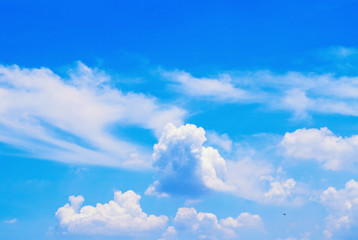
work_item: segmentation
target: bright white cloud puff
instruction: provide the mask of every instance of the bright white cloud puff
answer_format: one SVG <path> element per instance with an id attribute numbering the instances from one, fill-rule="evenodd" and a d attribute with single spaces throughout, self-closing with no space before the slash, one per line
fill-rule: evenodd
<path id="1" fill-rule="evenodd" d="M 70 196 L 69 199 L 70 203 L 58 209 L 56 213 L 60 226 L 65 232 L 72 233 L 90 235 L 115 235 L 132 236 L 136 235 L 161 233 L 166 227 L 168 220 L 167 216 L 163 216 L 148 215 L 142 211 L 139 202 L 141 197 L 132 191 L 131 190 L 124 193 L 120 191 L 114 192 L 114 200 L 109 201 L 109 203 L 101 204 L 99 203 L 94 206 L 82 206 L 84 199 L 82 196 Z"/>
<path id="2" fill-rule="evenodd" d="M 323 233 L 329 238 L 333 238 L 334 234 L 340 231 L 346 231 L 353 225 L 357 226 L 358 222 L 358 183 L 354 180 L 350 180 L 345 184 L 345 188 L 338 190 L 334 187 L 330 187 L 321 194 L 321 201 L 324 206 L 328 209 L 329 215 L 326 219 L 326 228 Z"/>
<path id="3" fill-rule="evenodd" d="M 179 234 L 187 239 L 209 239 L 213 240 L 220 239 L 229 239 L 236 238 L 240 231 L 254 230 L 255 231 L 263 231 L 263 223 L 259 215 L 253 215 L 249 213 L 242 213 L 236 218 L 229 217 L 224 219 L 218 220 L 215 214 L 209 213 L 198 212 L 193 208 L 179 208 L 177 212 L 176 216 L 173 221 L 176 230 Z"/>
<path id="4" fill-rule="evenodd" d="M 191 124 L 187 124 L 176 128 L 173 124 L 168 124 L 158 142 L 154 147 L 153 158 L 153 166 L 157 171 L 158 175 L 158 179 L 146 189 L 146 194 L 162 197 L 173 195 L 185 195 L 191 197 L 205 193 L 207 191 L 224 191 L 251 200 L 268 203 L 284 204 L 289 198 L 291 203 L 298 203 L 293 194 L 296 183 L 293 179 L 286 179 L 278 176 L 274 177 L 271 165 L 260 162 L 255 162 L 247 158 L 239 161 L 225 161 L 215 148 L 202 146 L 206 140 L 204 129 Z"/>
<path id="5" fill-rule="evenodd" d="M 29 154 L 38 158 L 75 163 L 80 163 L 134 168 L 143 167 L 150 167 L 150 150 L 113 136 L 108 129 L 115 124 L 122 126 L 135 126 L 146 129 L 153 130 L 158 136 L 167 122 L 181 123 L 185 111 L 174 106 L 169 106 L 158 103 L 157 99 L 136 93 L 124 93 L 108 84 L 110 77 L 100 70 L 90 68 L 79 62 L 77 69 L 73 70 L 68 79 L 62 78 L 46 68 L 32 69 L 21 68 L 17 66 L 6 67 L 0 65 L 0 141 L 24 150 Z"/>
<path id="6" fill-rule="evenodd" d="M 158 170 L 159 180 L 155 182 L 147 189 L 146 193 L 154 195 L 167 194 L 174 194 L 194 195 L 199 194 L 208 190 L 224 191 L 228 191 L 231 187 L 225 184 L 226 168 L 226 162 L 220 155 L 217 150 L 211 147 L 204 147 L 203 144 L 206 141 L 204 129 L 190 124 L 184 125 L 177 128 L 173 124 L 169 123 L 165 128 L 163 133 L 158 142 L 154 147 L 153 158 L 153 167 Z"/>
<path id="7" fill-rule="evenodd" d="M 292 133 L 286 133 L 281 142 L 285 155 L 293 158 L 305 160 L 314 160 L 322 164 L 325 169 L 334 170 L 349 170 L 356 165 L 357 161 L 358 147 L 358 136 L 354 135 L 351 137 L 342 138 L 335 135 L 327 128 L 323 128 L 319 129 L 299 129 Z"/>

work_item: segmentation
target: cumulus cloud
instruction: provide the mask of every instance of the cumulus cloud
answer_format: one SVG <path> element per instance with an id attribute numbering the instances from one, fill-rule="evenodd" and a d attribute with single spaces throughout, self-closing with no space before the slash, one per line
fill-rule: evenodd
<path id="1" fill-rule="evenodd" d="M 175 83 L 174 87 L 179 88 L 181 93 L 195 97 L 205 97 L 205 99 L 212 101 L 247 103 L 257 103 L 265 105 L 270 109 L 277 110 L 287 110 L 293 112 L 295 118 L 301 119 L 307 117 L 312 113 L 337 114 L 358 116 L 358 76 L 340 76 L 338 77 L 330 73 L 326 74 L 303 73 L 297 72 L 288 72 L 284 74 L 276 74 L 269 71 L 241 72 L 233 72 L 219 75 L 218 77 L 209 78 L 203 77 L 194 77 L 188 73 L 181 71 L 176 71 L 172 72 L 165 72 L 163 76 Z M 336 52 L 342 56 L 353 54 L 355 49 L 340 48 Z"/>
<path id="2" fill-rule="evenodd" d="M 253 215 L 249 213 L 241 213 L 238 217 L 234 218 L 230 217 L 223 219 L 218 220 L 215 214 L 209 213 L 198 212 L 193 208 L 179 208 L 177 212 L 176 216 L 173 221 L 175 228 L 179 234 L 179 235 L 184 236 L 188 239 L 231 239 L 236 237 L 239 232 L 244 231 L 250 230 L 259 231 L 263 231 L 263 223 L 261 219 L 258 215 Z"/>
<path id="3" fill-rule="evenodd" d="M 345 188 L 338 190 L 334 187 L 330 187 L 321 194 L 321 201 L 330 213 L 326 219 L 326 229 L 323 231 L 327 238 L 332 238 L 334 234 L 340 231 L 347 231 L 352 226 L 357 226 L 358 220 L 358 183 L 354 180 L 350 180 L 345 184 Z"/>
<path id="4" fill-rule="evenodd" d="M 149 194 L 161 193 L 193 195 L 210 190 L 225 191 L 231 188 L 225 183 L 226 169 L 226 162 L 220 155 L 217 150 L 211 147 L 204 147 L 203 144 L 206 140 L 204 129 L 191 124 L 183 125 L 177 128 L 172 124 L 167 124 L 159 141 L 154 147 L 153 158 L 153 167 L 158 170 L 159 180 L 149 187 L 146 193 Z"/>
<path id="5" fill-rule="evenodd" d="M 249 158 L 244 158 L 237 161 L 226 161 L 221 156 L 217 150 L 211 147 L 204 146 L 206 139 L 204 129 L 191 124 L 183 125 L 177 128 L 172 124 L 168 124 L 158 142 L 154 147 L 153 158 L 153 166 L 157 171 L 158 175 L 158 179 L 146 189 L 146 194 L 162 197 L 173 195 L 185 195 L 191 197 L 202 194 L 208 191 L 220 191 L 230 193 L 251 200 L 268 203 L 275 203 L 280 204 L 294 198 L 294 190 L 296 183 L 293 179 L 287 179 L 274 172 L 274 168 L 269 164 L 261 161 L 253 161 Z"/>
<path id="6" fill-rule="evenodd" d="M 82 206 L 84 199 L 82 196 L 69 196 L 69 203 L 57 210 L 56 215 L 61 228 L 66 232 L 71 233 L 91 235 L 95 234 L 104 235 L 121 235 L 130 236 L 144 234 L 151 234 L 163 231 L 167 224 L 168 218 L 164 216 L 147 215 L 141 208 L 139 202 L 141 197 L 132 191 L 131 190 L 123 193 L 120 191 L 114 192 L 114 200 L 109 201 L 109 203 L 101 204 L 99 203 L 94 206 Z"/>
<path id="7" fill-rule="evenodd" d="M 181 123 L 185 112 L 177 107 L 161 104 L 157 99 L 138 93 L 124 93 L 118 89 L 111 87 L 109 82 L 110 77 L 98 69 L 92 69 L 79 62 L 78 67 L 70 73 L 68 78 L 62 78 L 47 68 L 29 69 L 16 66 L 0 66 L 0 141 L 24 150 L 29 154 L 38 158 L 74 163 L 82 163 L 126 167 L 150 166 L 150 155 L 149 150 L 137 145 L 112 135 L 109 129 L 115 124 L 119 126 L 133 126 L 151 130 L 158 136 L 167 122 Z"/>
<path id="8" fill-rule="evenodd" d="M 327 128 L 321 128 L 319 129 L 299 129 L 292 133 L 286 133 L 281 142 L 282 147 L 285 155 L 294 158 L 304 160 L 314 160 L 322 164 L 325 169 L 334 170 L 349 170 L 355 165 L 357 161 L 356 157 L 358 153 L 358 136 L 345 137 L 345 138 L 335 135 Z"/>

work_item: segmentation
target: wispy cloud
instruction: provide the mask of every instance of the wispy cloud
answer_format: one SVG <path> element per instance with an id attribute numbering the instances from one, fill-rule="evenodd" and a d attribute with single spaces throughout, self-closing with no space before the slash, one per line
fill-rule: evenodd
<path id="1" fill-rule="evenodd" d="M 198 97 L 205 97 L 203 100 L 225 102 L 248 103 L 258 103 L 268 107 L 270 110 L 282 110 L 291 111 L 297 119 L 308 117 L 312 113 L 335 114 L 358 116 L 358 77 L 344 76 L 338 77 L 331 73 L 323 74 L 292 72 L 288 72 L 284 74 L 276 74 L 269 71 L 243 72 L 233 72 L 220 75 L 216 78 L 194 77 L 189 73 L 182 71 L 176 71 L 172 72 L 166 72 L 162 75 L 178 85 L 173 86 L 183 94 L 191 96 L 194 100 Z"/>
<path id="2" fill-rule="evenodd" d="M 9 224 L 13 224 L 17 222 L 18 221 L 15 217 L 14 219 L 4 220 L 3 223 Z"/>
<path id="3" fill-rule="evenodd" d="M 249 93 L 245 90 L 235 87 L 231 82 L 231 77 L 226 74 L 221 75 L 216 78 L 207 78 L 203 77 L 199 78 L 193 76 L 189 73 L 182 71 L 178 71 L 170 72 L 162 71 L 162 75 L 174 83 L 173 85 L 179 92 L 183 92 L 188 95 L 198 98 L 213 99 L 217 101 L 234 101 L 232 102 L 247 100 L 252 98 Z"/>
<path id="4" fill-rule="evenodd" d="M 72 163 L 80 163 L 126 167 L 145 167 L 150 165 L 150 150 L 124 140 L 120 136 L 116 136 L 108 130 L 111 125 L 116 124 L 124 126 L 134 126 L 151 130 L 158 136 L 167 122 L 181 123 L 186 111 L 179 108 L 161 103 L 156 99 L 140 93 L 124 93 L 118 89 L 111 87 L 109 83 L 110 77 L 98 69 L 92 69 L 79 62 L 77 68 L 72 71 L 68 79 L 62 78 L 46 68 L 34 69 L 21 68 L 17 66 L 0 66 L 0 141 L 14 146 L 24 150 L 31 156 L 46 159 Z"/>
<path id="5" fill-rule="evenodd" d="M 332 60 L 333 57 L 333 60 L 339 58 L 337 59 L 342 59 L 352 57 L 350 56 L 358 55 L 358 49 L 356 48 L 340 46 L 333 46 L 326 49 L 320 51 L 320 53 L 321 57 Z"/>

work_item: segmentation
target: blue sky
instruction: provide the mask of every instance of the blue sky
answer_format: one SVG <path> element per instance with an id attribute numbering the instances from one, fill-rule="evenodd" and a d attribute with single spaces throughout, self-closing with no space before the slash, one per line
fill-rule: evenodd
<path id="1" fill-rule="evenodd" d="M 264 239 L 271 240 L 354 239 L 358 231 L 358 123 L 358 88 L 357 1 L 75 1 L 56 1 L 0 0 L 0 209 L 0 239 L 58 239 L 62 240 L 101 239 Z"/>

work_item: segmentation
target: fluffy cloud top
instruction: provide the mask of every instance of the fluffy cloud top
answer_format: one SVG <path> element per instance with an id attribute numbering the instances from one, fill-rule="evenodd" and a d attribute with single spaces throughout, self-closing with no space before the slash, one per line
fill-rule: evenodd
<path id="1" fill-rule="evenodd" d="M 174 225 L 178 232 L 191 239 L 228 239 L 235 238 L 238 232 L 245 230 L 256 230 L 263 231 L 263 224 L 261 219 L 258 215 L 254 215 L 247 213 L 242 213 L 236 218 L 229 217 L 225 219 L 218 220 L 215 214 L 209 213 L 198 212 L 193 208 L 179 208 L 176 215 L 174 219 Z"/>
<path id="2" fill-rule="evenodd" d="M 154 147 L 153 160 L 153 167 L 157 169 L 159 178 L 146 190 L 146 194 L 159 196 L 178 195 L 182 195 L 193 196 L 201 194 L 208 190 L 217 191 L 224 191 L 248 199 L 261 202 L 281 204 L 290 199 L 292 203 L 297 203 L 293 195 L 294 190 L 296 183 L 293 179 L 286 179 L 279 176 L 275 176 L 271 165 L 260 162 L 255 162 L 248 158 L 242 159 L 238 161 L 225 161 L 215 148 L 202 146 L 206 140 L 204 129 L 191 124 L 183 125 L 177 128 L 172 124 L 168 124 L 158 142 Z"/>
<path id="3" fill-rule="evenodd" d="M 340 170 L 344 169 L 349 170 L 357 161 L 356 157 L 358 153 L 358 136 L 355 135 L 351 137 L 344 138 L 335 136 L 328 128 L 323 128 L 319 129 L 299 129 L 292 133 L 286 133 L 280 145 L 283 147 L 285 155 L 299 159 L 306 160 L 312 159 L 322 164 L 324 168 L 331 170 Z"/>
<path id="4" fill-rule="evenodd" d="M 188 124 L 177 128 L 172 124 L 168 124 L 165 128 L 163 133 L 158 142 L 154 147 L 153 158 L 153 167 L 157 169 L 159 174 L 159 180 L 149 187 L 146 194 L 156 194 L 161 193 L 194 195 L 210 189 L 220 191 L 225 191 L 231 188 L 225 184 L 226 168 L 226 162 L 219 154 L 217 150 L 211 147 L 204 147 L 203 144 L 206 141 L 204 129 Z"/>
<path id="5" fill-rule="evenodd" d="M 141 197 L 132 191 L 131 190 L 124 193 L 118 191 L 114 193 L 114 200 L 109 201 L 109 203 L 101 204 L 99 203 L 95 206 L 81 206 L 84 200 L 83 196 L 70 196 L 69 199 L 70 203 L 58 209 L 56 215 L 61 227 L 66 231 L 70 233 L 84 234 L 93 235 L 91 234 L 112 235 L 136 235 L 161 231 L 164 229 L 168 221 L 168 217 L 161 215 L 163 216 L 148 215 L 142 211 L 139 202 Z"/>
<path id="6" fill-rule="evenodd" d="M 185 112 L 177 107 L 160 104 L 155 98 L 135 93 L 124 93 L 117 89 L 110 86 L 109 81 L 110 77 L 100 70 L 90 68 L 79 62 L 78 67 L 70 73 L 69 79 L 62 78 L 46 68 L 32 69 L 21 68 L 17 66 L 6 67 L 0 65 L 0 141 L 22 149 L 35 157 L 59 161 L 127 167 L 150 166 L 150 154 L 148 150 L 129 142 L 116 137 L 110 133 L 109 128 L 115 124 L 122 126 L 130 125 L 152 130 L 158 135 L 167 122 L 180 123 Z"/>
<path id="7" fill-rule="evenodd" d="M 327 208 L 329 212 L 329 215 L 326 219 L 326 229 L 324 232 L 327 237 L 331 238 L 336 231 L 342 230 L 346 231 L 353 225 L 357 225 L 358 221 L 358 182 L 351 180 L 345 184 L 345 189 L 338 190 L 334 187 L 330 187 L 321 194 L 321 201 Z"/>

